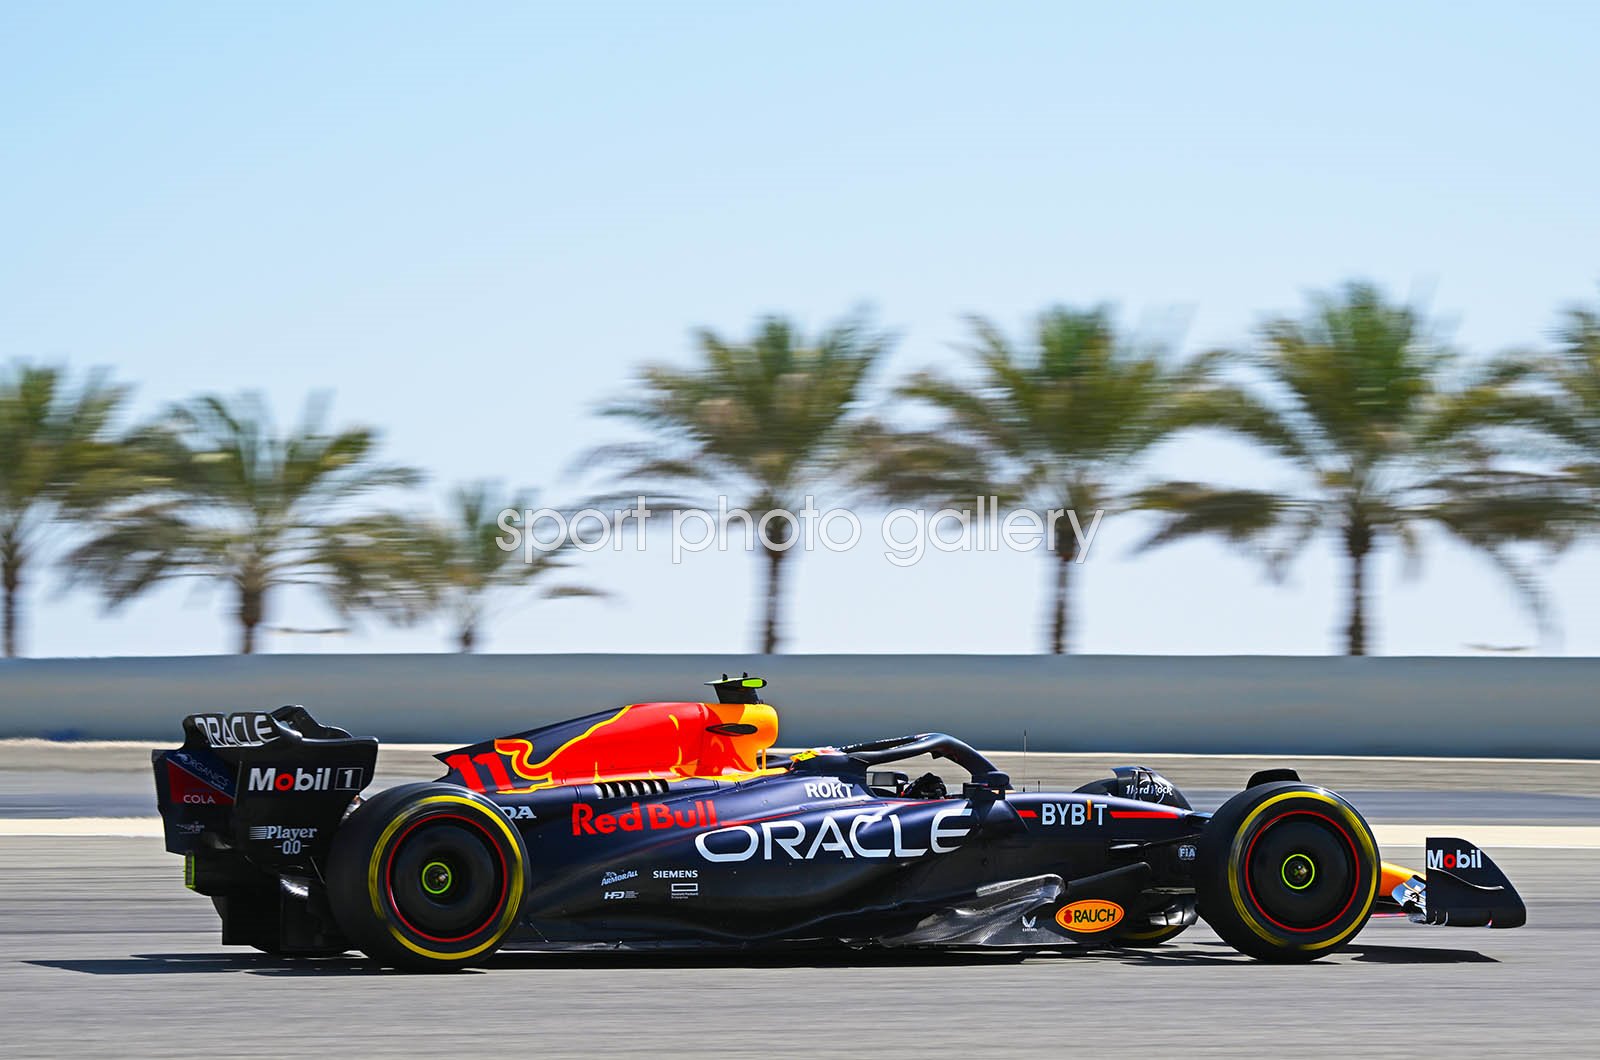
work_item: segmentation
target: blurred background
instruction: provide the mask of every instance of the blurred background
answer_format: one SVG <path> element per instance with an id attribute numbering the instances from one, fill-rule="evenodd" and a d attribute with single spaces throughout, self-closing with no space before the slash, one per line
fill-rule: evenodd
<path id="1" fill-rule="evenodd" d="M 0 9 L 0 540 L 11 653 L 38 656 L 378 651 L 979 652 L 1593 655 L 1600 651 L 1595 503 L 1600 463 L 1600 151 L 1591 135 L 1597 14 L 1582 6 L 1350 5 L 1322 14 L 1263 4 L 1114 10 L 1046 4 L 581 5 L 455 9 L 416 4 L 225 6 L 69 3 Z M 491 546 L 502 507 L 578 507 L 633 495 L 682 504 L 851 507 L 866 529 L 854 550 L 709 550 L 676 563 L 659 536 L 644 551 L 562 552 L 531 567 Z M 885 510 L 977 495 L 1017 508 L 1105 511 L 1088 553 L 934 552 L 907 568 L 886 561 L 878 530 Z"/>

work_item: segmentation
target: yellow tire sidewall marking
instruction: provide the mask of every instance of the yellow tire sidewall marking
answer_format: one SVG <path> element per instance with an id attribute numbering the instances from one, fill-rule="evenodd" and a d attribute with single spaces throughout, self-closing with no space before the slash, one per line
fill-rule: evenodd
<path id="1" fill-rule="evenodd" d="M 1292 944 L 1262 926 L 1248 908 L 1241 892 L 1239 877 L 1240 857 L 1244 839 L 1254 821 L 1275 804 L 1292 799 L 1310 799 L 1333 807 L 1352 832 L 1374 867 L 1378 864 L 1378 855 L 1369 829 L 1363 827 L 1346 804 L 1330 795 L 1321 792 L 1295 791 L 1279 794 L 1265 800 L 1252 810 L 1236 831 L 1230 850 L 1227 869 L 1229 889 L 1235 909 L 1250 929 L 1262 939 L 1281 947 Z M 1336 945 L 1351 936 L 1366 921 L 1364 915 L 1355 919 L 1347 928 L 1331 938 L 1313 943 L 1293 944 L 1304 950 L 1320 950 Z M 1379 873 L 1375 870 L 1371 874 L 1368 890 L 1362 909 L 1369 909 L 1375 897 Z"/>
<path id="2" fill-rule="evenodd" d="M 427 958 L 444 961 L 459 961 L 475 956 L 497 943 L 513 923 L 520 907 L 524 884 L 524 874 L 521 848 L 514 832 L 498 811 L 489 811 L 480 803 L 466 797 L 450 794 L 438 794 L 419 799 L 386 826 L 374 847 L 369 863 L 368 888 L 374 914 L 386 926 L 393 937 L 408 949 Z M 458 804 L 477 812 L 479 816 L 491 820 L 507 839 L 512 855 L 507 866 L 508 880 L 508 895 L 500 922 L 487 940 L 468 951 L 449 953 L 430 950 L 414 942 L 399 931 L 384 910 L 380 897 L 381 862 L 389 841 L 400 828 L 422 814 L 427 808 L 440 804 Z"/>

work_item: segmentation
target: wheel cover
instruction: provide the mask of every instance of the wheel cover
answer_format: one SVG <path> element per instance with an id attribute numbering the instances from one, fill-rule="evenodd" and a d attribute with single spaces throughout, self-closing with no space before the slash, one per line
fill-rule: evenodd
<path id="1" fill-rule="evenodd" d="M 1347 829 L 1328 815 L 1312 810 L 1291 810 L 1270 819 L 1252 835 L 1245 851 L 1243 874 L 1250 903 L 1276 928 L 1296 934 L 1315 934 L 1336 925 L 1347 914 L 1359 893 L 1361 872 L 1356 846 Z"/>
<path id="2" fill-rule="evenodd" d="M 462 815 L 452 813 L 427 815 L 411 823 L 390 846 L 384 873 L 387 903 L 406 930 L 430 942 L 444 944 L 464 942 L 492 928 L 504 908 L 510 876 L 504 853 L 481 822 Z"/>

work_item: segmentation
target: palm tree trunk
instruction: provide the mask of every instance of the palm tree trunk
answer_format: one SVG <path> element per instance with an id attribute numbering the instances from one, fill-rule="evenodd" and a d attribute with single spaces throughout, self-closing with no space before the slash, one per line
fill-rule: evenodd
<path id="1" fill-rule="evenodd" d="M 779 626 L 781 583 L 781 565 L 787 552 L 763 546 L 768 563 L 765 591 L 765 613 L 763 627 L 762 652 L 766 654 L 773 654 L 777 652 L 779 640 Z"/>
<path id="2" fill-rule="evenodd" d="M 258 589 L 241 588 L 239 606 L 237 614 L 241 629 L 239 654 L 254 654 L 255 646 L 255 630 L 262 620 L 264 609 L 264 593 Z"/>
<path id="3" fill-rule="evenodd" d="M 1345 531 L 1346 554 L 1349 561 L 1348 603 L 1349 619 L 1347 630 L 1347 656 L 1363 656 L 1367 654 L 1367 621 L 1365 611 L 1365 560 L 1371 550 L 1372 540 L 1371 530 L 1364 523 L 1354 522 Z"/>
<path id="4" fill-rule="evenodd" d="M 1052 614 L 1051 653 L 1058 655 L 1068 653 L 1069 619 L 1069 574 L 1073 561 L 1069 556 L 1058 551 L 1056 558 Z"/>
<path id="5" fill-rule="evenodd" d="M 1051 630 L 1051 653 L 1057 655 L 1070 653 L 1070 616 L 1069 573 L 1078 556 L 1078 540 L 1065 516 L 1058 516 L 1054 525 L 1056 566 L 1054 581 Z"/>
<path id="6" fill-rule="evenodd" d="M 778 651 L 781 607 L 781 583 L 782 565 L 797 527 L 788 519 L 768 520 L 766 528 L 757 532 L 767 560 L 767 576 L 765 590 L 765 611 L 763 623 L 762 650 L 763 654 L 774 654 Z"/>
<path id="7" fill-rule="evenodd" d="M 4 657 L 13 658 L 18 655 L 17 640 L 17 602 L 20 585 L 20 560 L 7 555 L 0 570 L 0 608 L 3 608 L 3 618 L 0 618 L 0 631 L 2 629 Z"/>

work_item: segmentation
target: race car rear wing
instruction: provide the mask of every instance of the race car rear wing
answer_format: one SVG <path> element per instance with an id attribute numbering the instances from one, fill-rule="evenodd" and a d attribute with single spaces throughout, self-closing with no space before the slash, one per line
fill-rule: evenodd
<path id="1" fill-rule="evenodd" d="M 317 874 L 316 864 L 327 854 L 335 829 L 353 800 L 372 779 L 378 748 L 377 739 L 352 737 L 347 731 L 318 723 L 303 706 L 285 706 L 274 711 L 192 715 L 183 720 L 184 744 L 176 750 L 151 752 L 156 790 L 167 850 L 188 857 L 191 886 L 210 894 L 204 882 L 192 879 L 195 868 L 236 866 L 237 858 L 193 857 L 197 854 L 236 854 L 267 873 L 298 872 Z"/>

